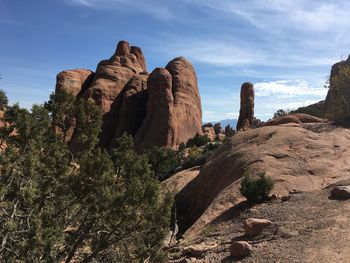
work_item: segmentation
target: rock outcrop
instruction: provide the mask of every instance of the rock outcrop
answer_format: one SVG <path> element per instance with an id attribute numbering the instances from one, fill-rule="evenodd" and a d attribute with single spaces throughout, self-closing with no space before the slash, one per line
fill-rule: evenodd
<path id="1" fill-rule="evenodd" d="M 202 130 L 204 135 L 207 135 L 208 139 L 212 142 L 215 141 L 216 137 L 216 133 L 215 132 L 214 127 L 204 127 L 203 125 Z"/>
<path id="2" fill-rule="evenodd" d="M 253 177 L 260 172 L 264 172 L 275 181 L 274 194 L 287 195 L 290 190 L 309 191 L 317 190 L 342 179 L 349 179 L 350 151 L 350 130 L 336 127 L 323 123 L 313 123 L 296 126 L 269 126 L 238 133 L 216 150 L 215 154 L 211 156 L 203 167 L 199 175 L 195 178 L 177 194 L 176 199 L 180 232 L 186 232 L 184 236 L 190 236 L 200 232 L 207 224 L 236 205 L 243 200 L 239 192 L 240 182 L 245 170 L 249 169 Z"/>
<path id="3" fill-rule="evenodd" d="M 350 70 L 350 54 L 348 58 L 348 59 L 337 63 L 332 66 L 330 77 L 330 84 L 329 89 L 325 102 L 325 107 L 326 115 L 335 115 L 332 113 L 339 111 L 338 109 L 340 104 L 344 101 L 348 104 L 350 104 L 350 82 L 340 83 L 339 82 L 349 81 L 350 77 L 349 75 L 347 78 L 342 77 L 339 81 L 336 81 L 339 83 L 335 83 L 335 79 L 339 74 L 341 69 L 345 68 L 349 68 Z M 341 85 L 344 86 L 340 89 L 337 85 Z"/>
<path id="4" fill-rule="evenodd" d="M 137 131 L 139 130 L 146 115 L 146 108 L 148 96 L 147 93 L 147 75 L 135 75 L 127 84 L 123 91 L 117 124 L 114 136 L 114 138 L 118 138 L 125 132 L 130 135 L 135 136 Z"/>
<path id="5" fill-rule="evenodd" d="M 131 46 L 125 41 L 120 41 L 113 56 L 109 59 L 101 61 L 98 65 L 95 73 L 89 70 L 80 69 L 63 71 L 57 75 L 56 92 L 64 90 L 78 97 L 93 99 L 100 108 L 103 114 L 102 132 L 100 136 L 100 147 L 110 147 L 116 138 L 120 137 L 125 132 L 135 137 L 135 147 L 140 151 L 153 146 L 162 146 L 176 149 L 181 143 L 185 143 L 197 133 L 201 134 L 201 105 L 196 76 L 193 66 L 186 59 L 179 57 L 169 62 L 165 69 L 157 68 L 148 76 L 144 55 L 139 47 Z"/>
<path id="6" fill-rule="evenodd" d="M 85 69 L 74 69 L 72 70 L 66 70 L 59 73 L 56 78 L 56 85 L 55 92 L 65 91 L 66 92 L 73 95 L 74 96 L 78 96 L 80 95 L 90 86 L 94 76 L 94 74 L 91 70 Z"/>
<path id="7" fill-rule="evenodd" d="M 293 123 L 295 124 L 310 123 L 323 123 L 327 122 L 327 120 L 323 119 L 313 116 L 305 114 L 298 113 L 296 114 L 290 114 L 272 119 L 272 120 L 262 123 L 261 126 L 274 126 Z"/>
<path id="8" fill-rule="evenodd" d="M 244 83 L 243 83 L 241 87 L 240 100 L 240 111 L 239 118 L 237 124 L 236 130 L 238 131 L 243 130 L 247 130 L 253 128 L 254 112 L 254 97 L 255 99 L 254 91 L 254 87 L 252 83 L 246 82 Z"/>
<path id="9" fill-rule="evenodd" d="M 135 140 L 136 147 L 139 151 L 152 146 L 167 146 L 176 149 L 181 143 L 185 143 L 198 133 L 202 134 L 201 123 L 202 114 L 201 109 L 201 105 L 195 72 L 192 65 L 183 57 L 179 57 L 169 62 L 166 68 L 156 68 L 150 75 L 148 81 L 148 97 L 146 117 L 140 129 L 136 135 Z"/>

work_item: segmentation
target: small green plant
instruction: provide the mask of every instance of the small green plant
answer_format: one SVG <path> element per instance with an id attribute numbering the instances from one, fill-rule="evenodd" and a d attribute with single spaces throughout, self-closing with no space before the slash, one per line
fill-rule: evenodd
<path id="1" fill-rule="evenodd" d="M 268 194 L 269 194 L 273 188 L 274 184 L 273 180 L 269 177 L 264 174 L 266 173 L 261 173 L 257 179 L 253 179 L 250 174 L 250 170 L 246 170 L 244 173 L 244 177 L 241 182 L 241 184 L 240 191 L 243 196 L 246 197 L 248 202 L 251 203 L 260 203 L 268 199 Z"/>
<path id="2" fill-rule="evenodd" d="M 217 231 L 217 225 L 211 224 L 209 224 L 209 226 L 208 224 L 202 232 L 202 236 L 208 237 L 212 235 L 213 233 Z"/>

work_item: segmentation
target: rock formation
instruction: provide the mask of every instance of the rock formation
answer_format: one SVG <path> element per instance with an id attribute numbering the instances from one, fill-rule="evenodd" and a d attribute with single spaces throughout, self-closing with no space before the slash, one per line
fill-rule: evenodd
<path id="1" fill-rule="evenodd" d="M 123 91 L 117 124 L 116 130 L 115 131 L 114 138 L 118 138 L 125 132 L 133 136 L 134 136 L 141 126 L 146 114 L 146 107 L 148 95 L 147 94 L 147 75 L 135 75 L 127 84 Z"/>
<path id="2" fill-rule="evenodd" d="M 202 130 L 204 135 L 208 135 L 207 136 L 211 142 L 215 141 L 216 137 L 216 133 L 215 132 L 214 127 L 204 127 L 203 125 Z"/>
<path id="3" fill-rule="evenodd" d="M 201 133 L 201 105 L 195 72 L 192 66 L 186 59 L 179 57 L 169 62 L 165 69 L 157 68 L 148 76 L 144 55 L 139 47 L 131 46 L 125 41 L 120 41 L 113 56 L 109 59 L 101 61 L 98 65 L 95 73 L 89 70 L 80 69 L 63 71 L 57 75 L 56 92 L 63 90 L 76 96 L 93 99 L 100 108 L 103 114 L 102 132 L 100 138 L 100 146 L 107 147 L 113 145 L 114 140 L 126 132 L 135 137 L 135 148 L 141 151 L 152 146 L 162 146 L 176 148 L 183 142 L 185 143 L 197 133 Z"/>
<path id="4" fill-rule="evenodd" d="M 179 57 L 169 62 L 166 68 L 158 68 L 153 71 L 149 77 L 148 82 L 148 95 L 147 112 L 146 117 L 142 125 L 135 138 L 135 142 L 138 151 L 153 146 L 167 146 L 176 149 L 181 143 L 185 143 L 197 133 L 202 134 L 201 123 L 202 116 L 200 99 L 195 72 L 191 64 L 183 57 Z"/>
<path id="5" fill-rule="evenodd" d="M 82 94 L 90 85 L 94 76 L 94 74 L 91 70 L 83 69 L 74 69 L 72 70 L 66 70 L 59 73 L 56 78 L 56 85 L 55 92 L 65 91 L 68 93 L 72 94 L 74 96 L 78 96 Z"/>
<path id="6" fill-rule="evenodd" d="M 340 80 L 342 82 L 347 81 L 344 83 L 335 83 L 334 78 L 338 76 L 342 68 L 350 68 L 350 54 L 348 59 L 337 63 L 332 66 L 330 77 L 330 84 L 328 93 L 325 102 L 325 107 L 326 115 L 332 114 L 335 112 L 339 112 L 339 107 L 343 101 L 348 105 L 350 104 L 350 76 L 347 76 L 345 79 L 343 75 Z M 338 86 L 340 85 L 344 87 L 340 89 Z M 340 109 L 341 113 L 343 109 Z"/>
<path id="7" fill-rule="evenodd" d="M 239 118 L 238 120 L 236 129 L 237 131 L 249 129 L 253 127 L 254 111 L 254 87 L 252 83 L 246 82 L 244 83 L 243 83 L 241 87 L 240 100 L 240 111 Z"/>
<path id="8" fill-rule="evenodd" d="M 298 113 L 296 114 L 290 114 L 276 118 L 273 119 L 263 123 L 259 126 L 275 126 L 279 125 L 288 124 L 295 123 L 293 124 L 312 123 L 324 123 L 328 121 L 324 119 L 323 119 L 313 116 L 305 114 Z"/>
<path id="9" fill-rule="evenodd" d="M 166 69 L 162 68 L 156 68 L 150 75 L 148 79 L 148 97 L 146 118 L 145 118 L 143 123 L 135 138 L 135 143 L 139 150 L 155 146 L 161 146 L 166 145 L 173 146 L 173 139 L 175 135 L 175 125 L 173 115 L 173 106 L 174 100 L 172 90 L 172 77 Z"/>

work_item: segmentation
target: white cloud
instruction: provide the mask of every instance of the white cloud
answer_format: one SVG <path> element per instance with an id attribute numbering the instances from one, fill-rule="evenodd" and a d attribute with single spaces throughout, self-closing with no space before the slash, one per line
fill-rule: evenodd
<path id="1" fill-rule="evenodd" d="M 340 26 L 345 26 L 349 29 L 348 19 L 350 8 L 350 4 L 346 1 L 335 0 L 331 2 L 324 0 L 315 1 L 303 0 L 251 0 L 235 2 L 228 0 L 214 1 L 216 0 L 206 0 L 202 1 L 194 1 L 199 4 L 203 4 L 212 9 L 228 12 L 241 17 L 255 26 L 259 28 L 271 31 L 274 30 L 283 30 L 286 28 L 292 28 L 300 30 L 323 31 L 328 31 Z"/>
<path id="2" fill-rule="evenodd" d="M 325 97 L 327 93 L 327 89 L 323 87 L 313 87 L 307 82 L 303 80 L 289 81 L 291 80 L 280 80 L 278 81 L 264 82 L 260 82 L 255 84 L 255 92 L 256 96 L 260 96 L 269 97 L 273 96 L 277 99 L 281 99 L 292 98 L 303 96 L 310 96 Z"/>

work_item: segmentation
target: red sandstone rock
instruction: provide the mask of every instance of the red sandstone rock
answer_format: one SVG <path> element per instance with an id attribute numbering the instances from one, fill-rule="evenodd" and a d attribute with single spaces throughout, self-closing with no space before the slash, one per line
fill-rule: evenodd
<path id="1" fill-rule="evenodd" d="M 204 127 L 202 128 L 203 134 L 204 134 L 208 136 L 208 137 L 211 142 L 215 141 L 216 137 L 216 135 L 215 131 L 213 127 Z"/>
<path id="2" fill-rule="evenodd" d="M 236 130 L 238 131 L 241 130 L 245 130 L 249 129 L 253 127 L 254 111 L 254 85 L 248 82 L 246 82 L 242 84 L 241 89 L 241 97 L 240 112 Z"/>
<path id="3" fill-rule="evenodd" d="M 196 75 L 192 64 L 182 57 L 178 57 L 169 62 L 166 68 L 172 76 L 172 92 L 174 95 L 174 109 L 175 135 L 173 147 L 176 148 L 182 143 L 186 143 L 189 139 L 194 137 L 197 133 L 202 135 L 202 118 L 201 101 L 199 93 Z"/>
<path id="4" fill-rule="evenodd" d="M 201 106 L 196 77 L 193 67 L 186 59 L 179 57 L 168 63 L 166 69 L 160 68 L 155 69 L 151 74 L 148 81 L 148 98 L 146 118 L 141 128 L 137 134 L 135 140 L 135 144 L 138 151 L 155 145 L 168 147 L 176 149 L 182 143 L 186 143 L 188 139 L 193 138 L 197 133 L 202 134 L 201 121 Z"/>
<path id="5" fill-rule="evenodd" d="M 148 79 L 148 97 L 146 117 L 142 125 L 135 138 L 135 145 L 138 150 L 140 150 L 154 146 L 173 146 L 174 142 L 175 124 L 173 121 L 173 106 L 172 77 L 166 69 L 162 68 L 156 68 L 150 75 Z"/>
<path id="6" fill-rule="evenodd" d="M 131 46 L 125 41 L 120 41 L 111 59 L 101 61 L 98 65 L 95 73 L 85 70 L 64 71 L 57 76 L 56 90 L 66 90 L 76 96 L 81 96 L 87 99 L 93 99 L 100 108 L 103 114 L 103 123 L 100 138 L 100 146 L 105 147 L 111 146 L 112 140 L 120 136 L 125 132 L 135 136 L 135 145 L 137 149 L 142 150 L 154 146 L 177 148 L 181 143 L 185 143 L 197 133 L 201 134 L 201 104 L 197 84 L 196 74 L 191 64 L 182 57 L 177 58 L 168 63 L 166 69 L 156 69 L 147 80 L 146 63 L 142 51 L 139 47 Z M 150 86 L 148 92 L 146 86 Z"/>
<path id="7" fill-rule="evenodd" d="M 134 136 L 141 126 L 144 119 L 146 115 L 147 95 L 147 75 L 135 75 L 128 83 L 124 89 L 122 96 L 122 100 L 118 118 L 117 126 L 114 137 L 117 138 L 121 136 L 125 132 L 130 135 Z"/>
<path id="8" fill-rule="evenodd" d="M 59 73 L 56 78 L 56 85 L 55 92 L 65 91 L 73 95 L 73 96 L 77 96 L 79 95 L 87 89 L 91 83 L 94 76 L 94 74 L 91 70 L 83 69 L 74 69 L 72 70 L 66 70 Z"/>
<path id="9" fill-rule="evenodd" d="M 320 118 L 305 114 L 301 114 L 299 113 L 297 114 L 290 114 L 280 117 L 279 117 L 263 123 L 262 124 L 261 126 L 274 126 L 291 123 L 301 124 L 302 123 L 323 123 L 327 121 L 325 120 Z"/>

